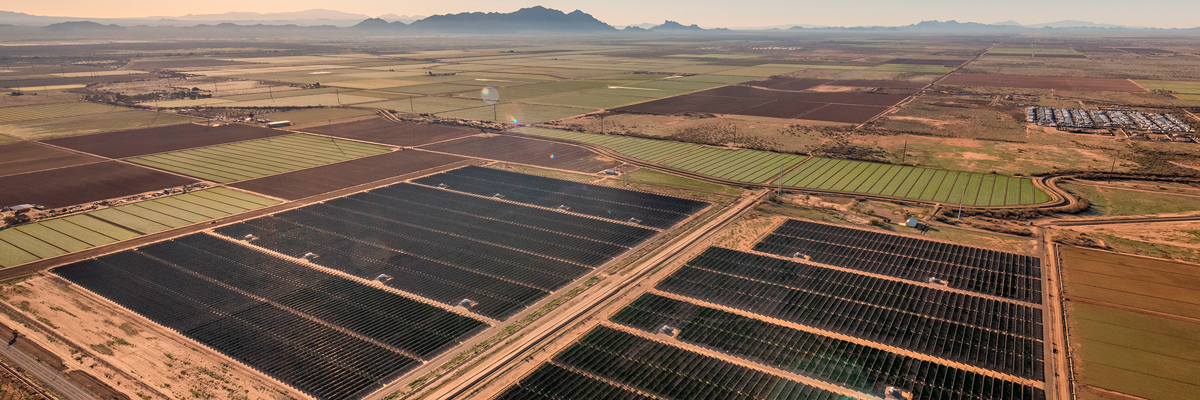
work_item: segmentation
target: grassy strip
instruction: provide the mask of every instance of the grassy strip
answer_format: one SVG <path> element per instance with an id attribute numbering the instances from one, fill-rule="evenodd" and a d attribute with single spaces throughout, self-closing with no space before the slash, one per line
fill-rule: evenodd
<path id="1" fill-rule="evenodd" d="M 489 347 L 528 325 L 581 293 L 605 278 L 601 276 L 594 276 L 581 285 L 565 293 L 534 312 L 529 314 L 520 320 L 510 325 L 495 335 L 463 352 L 434 370 L 410 383 L 407 388 L 393 393 L 385 399 L 390 400 L 395 399 L 419 389 L 426 383 L 455 368 Z"/>

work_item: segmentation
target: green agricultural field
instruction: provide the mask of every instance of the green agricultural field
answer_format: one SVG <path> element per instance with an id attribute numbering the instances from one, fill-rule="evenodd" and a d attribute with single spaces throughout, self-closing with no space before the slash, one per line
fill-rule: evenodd
<path id="1" fill-rule="evenodd" d="M 1093 251 L 1070 247 L 1061 247 L 1066 293 L 1072 299 L 1067 306 L 1070 341 L 1076 350 L 1072 353 L 1082 398 L 1098 398 L 1091 387 L 1147 398 L 1177 398 L 1179 393 L 1190 393 L 1200 389 L 1200 353 L 1194 351 L 1200 347 L 1200 324 L 1154 312 L 1195 317 L 1200 305 L 1195 304 L 1198 292 L 1194 288 L 1200 285 L 1200 266 Z M 1121 309 L 1105 306 L 1106 302 L 1133 309 Z M 1102 293 L 1101 288 L 1114 288 Z M 1097 300 L 1104 303 L 1097 304 L 1088 300 Z M 1137 312 L 1140 308 L 1151 312 Z"/>
<path id="2" fill-rule="evenodd" d="M 511 130 L 515 132 L 530 135 L 559 139 L 602 146 L 631 157 L 647 161 L 654 162 L 691 150 L 700 146 L 693 144 L 608 135 L 591 134 L 538 128 L 521 127 Z"/>
<path id="3" fill-rule="evenodd" d="M 802 156 L 750 150 L 733 150 L 710 148 L 705 147 L 667 159 L 659 164 L 671 167 L 729 180 L 754 183 L 763 183 L 778 175 L 787 168 L 803 160 Z"/>
<path id="4" fill-rule="evenodd" d="M 1135 80 L 1136 83 L 1150 90 L 1160 90 L 1169 91 L 1177 94 L 1200 95 L 1200 82 L 1184 81 L 1170 81 L 1148 80 Z"/>
<path id="5" fill-rule="evenodd" d="M 664 80 L 639 83 L 633 85 L 629 85 L 630 87 L 655 89 L 675 91 L 683 91 L 687 92 L 698 91 L 723 86 L 726 84 L 708 82 L 690 81 L 677 81 L 673 80 Z"/>
<path id="6" fill-rule="evenodd" d="M 430 95 L 437 94 L 461 92 L 481 89 L 484 85 L 465 85 L 445 83 L 428 83 L 428 84 L 394 87 L 380 90 L 404 93 Z"/>
<path id="7" fill-rule="evenodd" d="M 21 121 L 99 114 L 126 111 L 130 109 L 115 106 L 81 102 L 63 103 L 0 108 L 0 124 L 6 124 Z"/>
<path id="8" fill-rule="evenodd" d="M 802 65 L 780 64 L 765 64 L 757 66 L 731 69 L 719 71 L 711 72 L 712 74 L 719 75 L 747 76 L 760 77 L 766 77 L 785 74 L 799 70 L 808 68 L 809 66 Z"/>
<path id="9" fill-rule="evenodd" d="M 328 108 L 306 109 L 269 114 L 262 115 L 262 117 L 275 121 L 290 121 L 295 125 L 299 125 L 348 118 L 356 117 L 375 114 L 374 110 L 359 109 L 353 108 L 342 108 Z M 379 103 L 372 103 L 373 106 Z"/>
<path id="10" fill-rule="evenodd" d="M 570 93 L 534 98 L 525 100 L 524 102 L 544 104 L 584 107 L 598 109 L 608 109 L 645 101 L 648 99 L 639 97 L 624 96 L 602 92 L 582 92 L 580 93 Z"/>
<path id="11" fill-rule="evenodd" d="M 802 188 L 891 196 L 909 199 L 927 201 L 975 206 L 1010 206 L 1039 203 L 1049 201 L 1050 197 L 1032 185 L 1032 181 L 1022 178 L 947 171 L 934 169 L 821 158 L 813 158 L 794 168 L 783 177 L 783 186 Z"/>
<path id="12" fill-rule="evenodd" d="M 725 75 L 694 75 L 685 77 L 671 78 L 672 81 L 685 82 L 705 82 L 725 84 L 733 84 L 751 81 L 758 79 L 760 77 L 747 76 Z"/>
<path id="13" fill-rule="evenodd" d="M 359 107 L 366 107 L 389 110 L 394 110 L 398 112 L 413 113 L 439 113 L 478 107 L 485 105 L 486 103 L 478 98 L 478 91 L 474 91 L 475 98 L 422 97 L 378 102 L 360 105 Z"/>
<path id="14" fill-rule="evenodd" d="M 131 158 L 127 161 L 215 182 L 226 183 L 244 180 L 349 160 L 389 152 L 386 147 L 323 137 L 297 134 L 172 152 Z"/>
<path id="15" fill-rule="evenodd" d="M 205 190 L 118 206 L 77 215 L 38 222 L 0 231 L 0 266 L 8 267 L 132 238 L 142 235 L 201 222 L 280 203 L 272 199 L 224 188 L 213 188 Z"/>
<path id="16" fill-rule="evenodd" d="M 500 103 L 493 106 L 485 106 L 438 113 L 438 115 L 447 117 L 487 121 L 516 122 L 522 124 L 530 124 L 543 122 L 591 112 L 596 110 L 583 108 L 519 103 Z"/>
<path id="17" fill-rule="evenodd" d="M 1114 216 L 1147 215 L 1188 212 L 1200 210 L 1200 198 L 1195 197 L 1142 191 L 1124 190 L 1116 188 L 1072 183 L 1062 184 L 1063 188 L 1074 194 L 1084 197 L 1090 201 L 1093 209 L 1101 215 Z"/>
<path id="18" fill-rule="evenodd" d="M 20 121 L 11 123 L 3 126 L 3 133 L 26 140 L 38 140 L 95 133 L 180 124 L 194 121 L 194 119 L 173 114 L 117 108 L 113 111 L 104 113 Z M 110 110 L 115 107 L 105 106 Z"/>

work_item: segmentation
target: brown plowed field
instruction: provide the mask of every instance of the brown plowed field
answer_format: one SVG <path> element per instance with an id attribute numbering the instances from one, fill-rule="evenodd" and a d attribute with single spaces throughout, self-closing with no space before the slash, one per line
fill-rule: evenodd
<path id="1" fill-rule="evenodd" d="M 123 158 L 158 153 L 267 137 L 286 135 L 287 132 L 246 125 L 234 124 L 212 127 L 188 123 L 184 124 L 113 132 L 48 140 L 42 142 L 54 145 L 111 158 Z"/>
<path id="2" fill-rule="evenodd" d="M 798 118 L 813 120 L 850 123 L 860 123 L 865 122 L 889 108 L 885 106 L 866 106 L 843 104 L 829 104 L 827 106 L 806 114 L 802 114 Z"/>
<path id="3" fill-rule="evenodd" d="M 897 88 L 918 89 L 923 88 L 928 83 L 907 81 L 883 80 L 839 80 L 800 78 L 772 77 L 767 79 L 743 83 L 744 85 L 781 90 L 799 91 L 823 85 L 836 86 Z M 747 91 L 738 89 L 718 88 L 710 90 L 723 95 L 746 95 Z"/>
<path id="4" fill-rule="evenodd" d="M 625 111 L 660 114 L 676 114 L 688 112 L 699 112 L 721 114 L 736 114 L 741 110 L 769 103 L 773 99 L 759 99 L 740 97 L 710 96 L 695 95 L 683 95 L 619 108 L 618 110 Z"/>
<path id="5" fill-rule="evenodd" d="M 812 120 L 852 123 L 865 122 L 883 110 L 905 99 L 908 95 L 858 92 L 801 92 L 763 89 L 747 86 L 728 86 L 619 108 L 622 111 L 662 114 L 677 114 L 687 112 L 699 112 L 756 116 L 778 118 L 800 118 Z M 771 82 L 783 82 L 776 78 L 772 78 Z M 852 83 L 869 81 L 846 81 Z M 776 85 L 789 84 L 785 82 Z"/>
<path id="6" fill-rule="evenodd" d="M 151 191 L 193 183 L 195 180 L 115 161 L 104 162 L 0 177 L 0 185 L 6 189 L 0 191 L 0 205 L 11 205 L 29 203 L 39 204 L 52 208 L 68 206 Z"/>
<path id="7" fill-rule="evenodd" d="M 902 64 L 925 65 L 939 65 L 949 67 L 956 67 L 964 63 L 967 60 L 941 59 L 914 59 L 898 58 L 883 62 L 883 64 Z"/>
<path id="8" fill-rule="evenodd" d="M 538 140 L 505 136 L 478 136 L 464 138 L 423 147 L 430 150 L 496 160 L 590 173 L 594 173 L 617 166 L 619 162 L 601 156 L 591 151 L 575 146 Z"/>
<path id="9" fill-rule="evenodd" d="M 818 109 L 829 104 L 825 103 L 779 100 L 758 106 L 738 111 L 737 114 L 742 115 L 758 116 L 769 117 L 796 118 L 801 115 Z"/>
<path id="10" fill-rule="evenodd" d="M 152 79 L 159 79 L 159 74 L 136 74 L 132 75 L 112 75 L 89 77 L 88 76 L 80 77 L 40 78 L 25 79 L 19 78 L 0 79 L 0 88 L 20 88 L 35 91 L 40 87 L 45 86 L 51 86 L 75 84 L 85 84 L 103 82 L 111 82 L 132 81 Z"/>
<path id="11" fill-rule="evenodd" d="M 949 76 L 939 83 L 946 85 L 985 86 L 1044 89 L 1140 92 L 1146 91 L 1131 81 L 1126 79 L 1090 78 L 1010 75 L 990 74 L 955 74 Z"/>
<path id="12" fill-rule="evenodd" d="M 61 150 L 33 142 L 16 142 L 8 144 L 0 145 L 0 176 L 12 175 L 44 170 L 78 165 L 102 161 L 102 159 L 94 157 Z"/>
<path id="13" fill-rule="evenodd" d="M 1023 57 L 1028 58 L 1032 56 L 1034 58 L 1087 58 L 1086 55 L 1080 54 L 1028 54 L 1006 53 L 988 53 L 987 56 L 1016 57 Z"/>
<path id="14" fill-rule="evenodd" d="M 477 130 L 445 125 L 404 122 L 398 123 L 379 118 L 302 129 L 305 132 L 400 146 L 417 146 L 481 133 Z"/>
<path id="15" fill-rule="evenodd" d="M 929 83 L 923 82 L 887 80 L 838 80 L 828 83 L 828 85 L 837 86 L 873 87 L 894 88 L 919 89 L 924 87 Z"/>
<path id="16" fill-rule="evenodd" d="M 238 188 L 290 200 L 294 200 L 328 192 L 448 164 L 466 159 L 460 157 L 412 150 L 394 152 L 328 165 L 240 182 L 232 185 Z"/>

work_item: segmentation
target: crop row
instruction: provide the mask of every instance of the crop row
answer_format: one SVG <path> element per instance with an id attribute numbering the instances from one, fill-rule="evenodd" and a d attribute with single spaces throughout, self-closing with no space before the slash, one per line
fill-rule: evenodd
<path id="1" fill-rule="evenodd" d="M 1009 206 L 1042 203 L 1051 200 L 1047 194 L 1033 186 L 1031 179 L 949 171 L 924 168 L 821 158 L 813 158 L 786 174 L 782 182 L 784 186 L 890 196 L 943 203 L 977 206 Z"/>
<path id="2" fill-rule="evenodd" d="M 1034 331 L 1038 322 L 1028 321 L 1011 325 L 1014 331 L 990 329 L 976 324 L 982 321 L 1003 321 L 1005 316 L 996 316 L 989 312 L 938 309 L 936 304 L 915 304 L 926 300 L 907 296 L 891 296 L 860 289 L 863 293 L 824 290 L 833 286 L 822 281 L 807 282 L 804 278 L 793 279 L 787 285 L 749 278 L 693 266 L 689 264 L 659 283 L 658 289 L 668 292 L 784 320 L 837 332 L 1015 375 L 1023 375 L 1040 368 L 1042 342 L 1035 333 L 1031 338 L 1020 333 Z M 939 318 L 934 315 L 951 315 L 959 321 Z M 1035 311 L 1025 313 L 1024 317 L 1038 316 Z M 764 262 L 779 261 L 764 256 Z"/>
<path id="3" fill-rule="evenodd" d="M 957 393 L 973 399 L 1026 399 L 1043 398 L 1040 389 L 1016 384 L 993 377 L 829 337 L 652 294 L 646 294 L 613 316 L 612 321 L 651 332 L 666 326 L 677 329 L 676 337 L 682 341 L 716 349 L 745 359 L 845 386 L 858 391 L 883 397 L 884 387 L 893 386 L 910 390 L 916 398 L 948 398 Z M 1031 379 L 1042 380 L 1042 371 L 1031 371 Z"/>
<path id="4" fill-rule="evenodd" d="M 703 148 L 666 160 L 662 164 L 671 167 L 696 172 L 702 174 L 730 180 L 757 183 L 762 183 L 777 175 L 790 166 L 803 160 L 803 157 L 793 155 L 759 151 L 743 150 L 731 150 L 708 148 Z"/>

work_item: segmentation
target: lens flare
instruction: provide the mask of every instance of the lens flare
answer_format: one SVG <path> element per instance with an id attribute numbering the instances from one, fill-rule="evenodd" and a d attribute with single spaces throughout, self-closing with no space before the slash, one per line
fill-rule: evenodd
<path id="1" fill-rule="evenodd" d="M 550 159 L 555 159 L 556 157 L 555 155 L 551 154 L 550 157 Z"/>
<path id="2" fill-rule="evenodd" d="M 516 117 L 512 118 L 512 123 L 516 125 L 520 125 L 520 124 Z"/>

